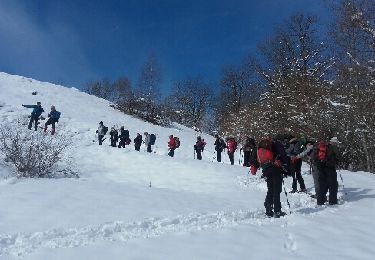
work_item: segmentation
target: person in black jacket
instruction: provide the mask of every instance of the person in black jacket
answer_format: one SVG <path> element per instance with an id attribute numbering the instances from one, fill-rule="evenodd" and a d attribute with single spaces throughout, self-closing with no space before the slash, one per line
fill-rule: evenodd
<path id="1" fill-rule="evenodd" d="M 221 162 L 221 154 L 226 147 L 226 145 L 225 141 L 216 134 L 215 137 L 216 139 L 214 144 L 215 148 L 215 150 L 217 153 L 217 154 L 216 158 L 218 162 Z"/>
<path id="2" fill-rule="evenodd" d="M 135 148 L 136 151 L 140 151 L 140 148 L 142 144 L 142 135 L 138 133 L 137 132 L 137 136 L 134 140 L 134 144 Z"/>
<path id="3" fill-rule="evenodd" d="M 284 174 L 289 171 L 289 166 L 287 157 L 283 146 L 278 139 L 264 139 L 268 142 L 272 149 L 265 149 L 262 144 L 263 140 L 258 144 L 258 157 L 261 168 L 262 166 L 263 173 L 266 178 L 267 186 L 267 193 L 264 204 L 266 211 L 266 215 L 270 217 L 274 217 L 278 218 L 287 214 L 281 210 L 280 194 L 282 191 L 282 179 Z M 264 160 L 262 156 L 266 154 L 264 157 L 269 158 L 268 160 Z"/>
<path id="4" fill-rule="evenodd" d="M 120 134 L 119 137 L 120 141 L 118 147 L 119 148 L 125 148 L 125 145 L 128 145 L 130 143 L 129 132 L 129 131 L 124 129 L 124 126 L 121 126 L 120 130 Z"/>

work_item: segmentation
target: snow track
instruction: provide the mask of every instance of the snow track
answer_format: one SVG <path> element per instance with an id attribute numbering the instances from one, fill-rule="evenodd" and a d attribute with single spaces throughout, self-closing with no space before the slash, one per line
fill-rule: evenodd
<path id="1" fill-rule="evenodd" d="M 221 212 L 202 214 L 190 214 L 187 216 L 178 216 L 174 218 L 164 218 L 162 219 L 152 218 L 137 222 L 124 223 L 120 221 L 115 221 L 102 224 L 95 226 L 89 226 L 74 228 L 59 228 L 41 232 L 25 233 L 19 233 L 11 235 L 0 235 L 0 256 L 4 255 L 23 256 L 27 255 L 40 248 L 62 248 L 77 247 L 92 244 L 99 240 L 116 241 L 126 241 L 138 238 L 152 238 L 171 233 L 183 233 L 211 229 L 219 229 L 236 226 L 242 224 L 261 225 L 278 221 L 275 219 L 270 219 L 265 217 L 262 209 L 252 211 Z"/>

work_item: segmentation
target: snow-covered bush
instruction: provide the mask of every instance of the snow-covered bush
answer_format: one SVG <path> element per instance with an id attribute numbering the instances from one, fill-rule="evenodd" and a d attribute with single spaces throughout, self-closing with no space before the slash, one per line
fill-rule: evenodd
<path id="1" fill-rule="evenodd" d="M 60 161 L 64 152 L 70 146 L 71 142 L 67 137 L 60 133 L 57 135 L 52 136 L 41 131 L 28 130 L 25 126 L 28 123 L 21 119 L 19 119 L 15 124 L 6 124 L 0 125 L 0 152 L 4 157 L 5 162 L 14 166 L 17 177 L 49 177 L 54 175 L 53 172 L 58 161 Z"/>

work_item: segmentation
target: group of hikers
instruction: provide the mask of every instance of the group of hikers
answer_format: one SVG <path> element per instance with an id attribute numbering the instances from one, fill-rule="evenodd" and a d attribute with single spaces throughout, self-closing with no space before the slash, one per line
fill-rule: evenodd
<path id="1" fill-rule="evenodd" d="M 249 167 L 249 173 L 256 175 L 258 169 L 262 168 L 262 177 L 267 181 L 267 193 L 264 204 L 267 216 L 278 218 L 286 214 L 281 209 L 280 194 L 282 191 L 283 177 L 291 176 L 293 179 L 291 193 L 300 192 L 307 192 L 307 191 L 301 171 L 302 161 L 306 157 L 310 163 L 310 171 L 313 178 L 315 193 L 311 197 L 317 199 L 317 205 L 323 205 L 327 202 L 331 205 L 337 204 L 337 197 L 338 187 L 336 167 L 340 161 L 340 156 L 337 145 L 339 144 L 337 137 L 333 137 L 328 141 L 308 141 L 303 138 L 298 138 L 290 134 L 279 134 L 274 137 L 265 138 L 256 143 L 255 139 L 247 136 L 242 139 L 240 153 L 243 158 L 243 166 Z M 238 150 L 235 138 L 231 137 L 224 139 L 216 134 L 214 145 L 216 153 L 216 160 L 220 163 L 222 159 L 221 154 L 226 149 L 231 164 L 234 165 L 234 153 Z M 124 148 L 131 143 L 129 132 L 123 125 L 118 131 L 114 125 L 110 132 L 110 143 L 112 147 Z M 152 153 L 156 140 L 156 135 L 144 131 L 144 138 L 139 132 L 133 141 L 135 150 L 140 151 L 141 146 L 144 142 L 147 152 Z M 31 130 L 34 123 L 34 129 L 37 130 L 40 119 L 45 120 L 42 116 L 44 110 L 40 101 L 35 105 L 21 105 L 27 108 L 33 108 L 27 128 Z M 46 132 L 49 125 L 52 125 L 51 135 L 55 135 L 55 128 L 56 124 L 59 120 L 61 113 L 52 105 L 47 120 L 42 128 Z M 202 154 L 207 144 L 201 136 L 197 136 L 197 142 L 193 145 L 194 151 L 194 158 L 202 161 Z M 168 155 L 173 158 L 175 151 L 180 145 L 180 141 L 178 137 L 170 135 L 168 143 Z M 102 145 L 108 129 L 101 120 L 97 132 L 99 145 Z M 300 190 L 296 189 L 299 183 Z M 329 198 L 326 197 L 329 190 Z"/>
<path id="2" fill-rule="evenodd" d="M 29 123 L 27 128 L 31 130 L 34 123 L 34 128 L 36 132 L 38 127 L 39 121 L 40 119 L 44 120 L 45 118 L 41 116 L 44 111 L 43 106 L 42 108 L 41 102 L 37 102 L 37 104 L 35 105 L 21 105 L 24 107 L 33 109 L 31 113 Z M 44 132 L 47 132 L 48 126 L 48 125 L 52 125 L 52 128 L 51 135 L 55 135 L 55 128 L 56 124 L 59 120 L 61 113 L 62 112 L 57 111 L 54 105 L 52 105 L 48 114 L 48 119 L 45 123 L 44 129 L 43 126 Z"/>
<path id="3" fill-rule="evenodd" d="M 255 139 L 247 136 L 241 142 L 240 154 L 243 159 L 242 165 L 249 168 L 249 173 L 256 175 L 258 169 L 262 168 L 262 177 L 267 181 L 267 194 L 264 204 L 267 216 L 277 218 L 286 214 L 281 209 L 280 194 L 282 191 L 283 177 L 291 176 L 293 180 L 291 193 L 302 192 L 307 192 L 301 170 L 303 158 L 307 158 L 310 163 L 310 171 L 313 177 L 315 193 L 310 196 L 317 200 L 317 205 L 324 205 L 327 201 L 331 205 L 337 204 L 337 197 L 338 187 L 336 167 L 339 161 L 339 155 L 337 147 L 338 140 L 335 136 L 328 141 L 315 142 L 296 137 L 290 134 L 279 134 L 274 137 L 265 138 L 256 143 Z M 225 140 L 216 134 L 214 145 L 216 153 L 216 160 L 220 163 L 222 159 L 221 154 L 226 149 L 231 164 L 234 165 L 234 154 L 238 149 L 237 141 L 232 137 L 226 138 Z M 117 140 L 120 140 L 118 147 L 123 147 L 130 144 L 129 131 L 121 127 L 119 135 L 114 126 L 110 131 L 111 141 L 111 146 L 116 147 Z M 145 132 L 143 141 L 142 139 L 142 135 L 138 133 L 134 141 L 135 150 L 139 151 L 142 144 L 144 142 L 148 152 L 152 152 L 152 145 L 155 145 L 156 135 Z M 194 146 L 194 158 L 202 161 L 202 154 L 207 144 L 199 135 Z M 168 155 L 173 157 L 175 149 L 179 147 L 180 143 L 179 138 L 170 134 L 168 144 Z M 100 146 L 107 130 L 101 121 L 97 130 Z M 329 198 L 326 197 L 329 190 Z M 298 184 L 300 189 L 297 189 Z"/>
<path id="4" fill-rule="evenodd" d="M 131 143 L 130 134 L 129 136 L 129 131 L 123 125 L 118 131 L 115 126 L 114 125 L 109 133 L 110 135 L 110 142 L 112 147 L 124 148 Z M 137 133 L 137 136 L 133 139 L 134 145 L 134 149 L 139 152 L 143 143 L 145 144 L 146 150 L 149 154 L 153 152 L 153 145 L 155 145 L 156 139 L 156 135 L 152 133 L 144 132 L 144 139 L 140 133 Z M 174 158 L 174 153 L 175 149 L 179 148 L 180 144 L 179 138 L 172 135 L 170 135 L 168 145 L 169 151 L 168 155 Z M 105 140 L 105 136 L 108 131 L 108 126 L 107 128 L 101 120 L 96 131 L 98 138 L 99 145 L 102 145 L 104 140 Z"/>

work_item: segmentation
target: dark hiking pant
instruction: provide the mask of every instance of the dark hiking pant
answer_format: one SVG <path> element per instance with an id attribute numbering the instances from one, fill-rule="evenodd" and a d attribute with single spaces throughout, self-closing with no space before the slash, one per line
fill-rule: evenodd
<path id="1" fill-rule="evenodd" d="M 222 150 L 218 150 L 217 153 L 217 161 L 220 162 L 221 162 L 221 156 Z"/>
<path id="2" fill-rule="evenodd" d="M 120 141 L 118 147 L 119 148 L 125 148 L 125 139 L 120 139 Z"/>
<path id="3" fill-rule="evenodd" d="M 33 122 L 34 123 L 35 131 L 37 131 L 39 117 L 33 116 L 33 114 L 30 118 L 29 124 L 28 125 L 28 129 L 31 130 L 32 126 Z"/>
<path id="4" fill-rule="evenodd" d="M 55 127 L 56 119 L 54 119 L 50 117 L 46 122 L 45 125 L 45 129 L 47 129 L 48 125 L 52 125 L 52 128 L 54 131 Z"/>
<path id="5" fill-rule="evenodd" d="M 100 145 L 102 145 L 103 141 L 104 135 L 98 135 L 99 146 Z"/>
<path id="6" fill-rule="evenodd" d="M 248 151 L 244 151 L 244 159 L 243 166 L 250 167 L 250 153 L 252 152 Z"/>
<path id="7" fill-rule="evenodd" d="M 276 212 L 280 212 L 281 210 L 280 194 L 282 191 L 282 172 L 280 168 L 276 166 L 273 165 L 268 167 L 268 168 L 263 170 L 263 174 L 265 175 L 267 184 L 267 193 L 264 204 L 266 211 L 271 211 L 273 207 L 275 213 Z"/>
<path id="8" fill-rule="evenodd" d="M 152 152 L 151 145 L 152 144 L 148 144 L 147 148 L 147 152 L 151 153 Z"/>
<path id="9" fill-rule="evenodd" d="M 140 151 L 140 145 L 136 145 L 135 148 L 136 151 Z"/>
<path id="10" fill-rule="evenodd" d="M 234 152 L 230 152 L 232 153 L 228 153 L 229 158 L 232 166 L 233 164 L 234 166 Z"/>
<path id="11" fill-rule="evenodd" d="M 197 158 L 198 160 L 202 160 L 202 154 L 201 150 L 196 150 Z"/>
<path id="12" fill-rule="evenodd" d="M 170 149 L 169 153 L 167 154 L 171 157 L 174 157 L 174 149 Z"/>
<path id="13" fill-rule="evenodd" d="M 318 172 L 319 192 L 317 202 L 318 205 L 323 205 L 327 200 L 327 199 L 326 195 L 329 190 L 329 204 L 337 204 L 337 195 L 338 189 L 337 174 L 336 169 L 324 166 L 318 168 Z"/>
<path id="14" fill-rule="evenodd" d="M 117 140 L 113 139 L 111 139 L 111 145 L 112 147 L 116 147 L 117 145 Z"/>
<path id="15" fill-rule="evenodd" d="M 298 159 L 293 165 L 292 163 L 293 173 L 293 181 L 292 188 L 293 190 L 297 190 L 297 180 L 299 184 L 300 185 L 300 189 L 306 189 L 306 187 L 304 183 L 304 180 L 301 173 L 302 160 L 300 159 Z"/>

